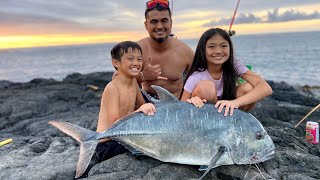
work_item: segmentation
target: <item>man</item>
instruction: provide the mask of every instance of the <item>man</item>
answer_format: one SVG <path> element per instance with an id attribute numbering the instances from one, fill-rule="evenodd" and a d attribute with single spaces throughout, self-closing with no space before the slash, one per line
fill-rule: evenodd
<path id="1" fill-rule="evenodd" d="M 145 27 L 149 34 L 149 36 L 137 42 L 142 47 L 143 65 L 143 70 L 136 79 L 142 84 L 142 89 L 154 97 L 156 97 L 156 92 L 150 85 L 157 85 L 166 89 L 178 98 L 179 98 L 183 87 L 183 78 L 182 80 L 183 73 L 189 71 L 192 64 L 194 54 L 191 48 L 186 45 L 186 44 L 175 38 L 170 36 L 172 27 L 172 23 L 171 12 L 169 6 L 169 2 L 165 0 L 151 0 L 146 3 L 145 20 Z"/>

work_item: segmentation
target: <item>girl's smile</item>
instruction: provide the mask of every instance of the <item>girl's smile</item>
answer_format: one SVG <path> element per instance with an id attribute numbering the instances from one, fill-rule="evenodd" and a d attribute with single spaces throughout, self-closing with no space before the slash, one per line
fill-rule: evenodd
<path id="1" fill-rule="evenodd" d="M 220 64 L 220 65 L 227 61 L 230 55 L 230 49 L 228 41 L 225 40 L 221 35 L 217 34 L 218 35 L 215 35 L 209 39 L 208 40 L 206 44 L 206 54 L 207 62 L 209 63 L 216 64 Z"/>

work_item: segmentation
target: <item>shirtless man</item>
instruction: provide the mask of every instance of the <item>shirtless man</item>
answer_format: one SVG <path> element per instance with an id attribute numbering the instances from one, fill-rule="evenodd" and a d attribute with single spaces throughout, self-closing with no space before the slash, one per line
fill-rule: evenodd
<path id="1" fill-rule="evenodd" d="M 191 48 L 186 45 L 186 44 L 175 38 L 170 36 L 172 27 L 172 23 L 171 12 L 169 6 L 169 2 L 165 0 L 151 0 L 146 3 L 145 20 L 145 27 L 149 34 L 149 36 L 137 42 L 141 46 L 143 53 L 143 70 L 137 80 L 142 83 L 142 88 L 151 95 L 155 95 L 156 94 L 155 90 L 150 85 L 157 85 L 166 89 L 178 98 L 179 98 L 183 87 L 183 81 L 182 77 L 184 72 L 189 70 L 192 64 L 194 54 Z"/>

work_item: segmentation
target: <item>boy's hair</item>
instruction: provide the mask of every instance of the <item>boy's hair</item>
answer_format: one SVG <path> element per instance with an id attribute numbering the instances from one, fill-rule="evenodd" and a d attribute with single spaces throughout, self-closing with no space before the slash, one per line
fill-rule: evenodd
<path id="1" fill-rule="evenodd" d="M 112 49 L 110 53 L 111 53 L 112 60 L 113 59 L 117 59 L 115 60 L 121 61 L 121 59 L 124 53 L 128 53 L 128 50 L 131 49 L 133 50 L 131 51 L 138 50 L 141 52 L 142 55 L 142 50 L 139 44 L 135 42 L 129 41 L 124 41 L 115 45 Z M 117 69 L 115 66 L 114 68 L 117 70 Z"/>
<path id="2" fill-rule="evenodd" d="M 204 72 L 207 68 L 208 70 L 206 55 L 206 44 L 208 40 L 212 37 L 217 34 L 221 35 L 226 41 L 228 41 L 230 48 L 230 54 L 228 60 L 222 65 L 223 75 L 222 73 L 223 79 L 223 90 L 222 99 L 227 100 L 231 100 L 236 98 L 236 72 L 234 66 L 234 56 L 233 45 L 231 40 L 230 37 L 226 31 L 219 28 L 212 28 L 203 33 L 198 43 L 195 53 L 192 66 L 186 77 L 184 84 L 185 84 L 189 76 L 190 76 L 196 71 Z"/>
<path id="3" fill-rule="evenodd" d="M 164 7 L 159 4 L 157 4 L 154 8 L 150 9 L 147 8 L 145 12 L 145 19 L 147 19 L 147 15 L 149 11 L 156 10 L 161 11 L 168 10 L 170 18 L 171 20 L 171 11 L 169 7 L 165 8 L 167 7 Z"/>

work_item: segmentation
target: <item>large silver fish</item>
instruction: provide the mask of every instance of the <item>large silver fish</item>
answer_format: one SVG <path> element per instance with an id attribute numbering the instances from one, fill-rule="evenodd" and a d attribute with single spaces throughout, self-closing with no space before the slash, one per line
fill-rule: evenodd
<path id="1" fill-rule="evenodd" d="M 259 121 L 250 114 L 236 109 L 233 116 L 224 117 L 222 113 L 218 113 L 214 106 L 210 104 L 206 104 L 201 108 L 196 108 L 191 104 L 179 101 L 177 98 L 166 90 L 158 86 L 153 86 L 159 95 L 159 100 L 155 102 L 157 112 L 152 116 L 146 116 L 142 113 L 135 113 L 123 118 L 106 131 L 99 133 L 65 122 L 57 121 L 48 122 L 81 143 L 80 152 L 76 173 L 76 178 L 80 177 L 85 171 L 89 164 L 99 139 L 106 138 L 111 138 L 126 146 L 133 153 L 138 155 L 141 154 L 149 156 L 164 162 L 168 162 L 195 165 L 200 165 L 200 169 L 206 171 L 201 178 L 205 176 L 212 168 L 222 165 L 241 164 L 252 164 L 265 161 L 273 157 L 275 147 L 273 142 Z"/>

